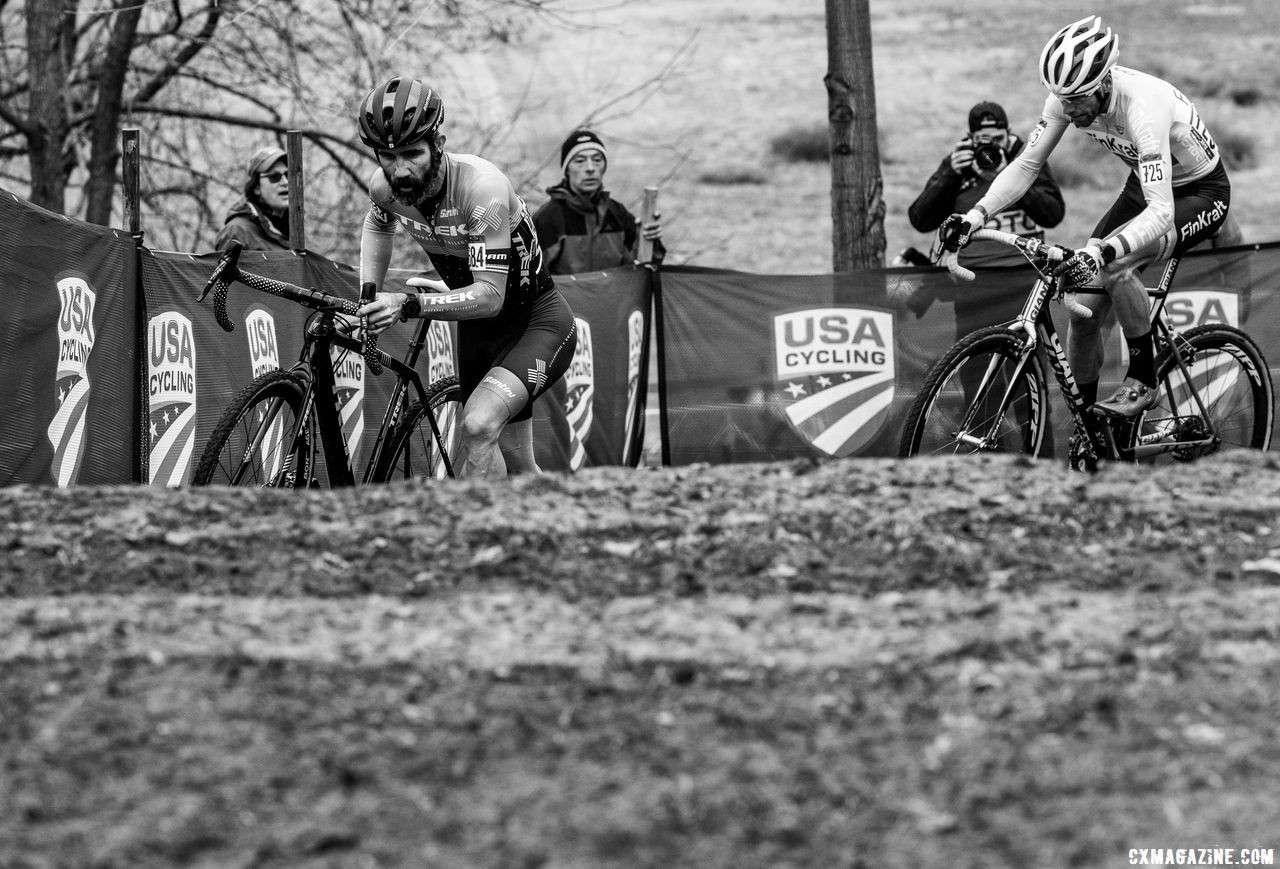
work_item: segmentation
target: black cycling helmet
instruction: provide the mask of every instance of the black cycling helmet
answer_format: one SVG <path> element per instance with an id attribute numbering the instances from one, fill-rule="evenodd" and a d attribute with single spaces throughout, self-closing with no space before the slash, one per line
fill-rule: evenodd
<path id="1" fill-rule="evenodd" d="M 414 144 L 434 135 L 442 123 L 444 110 L 442 100 L 434 90 L 416 78 L 396 76 L 375 87 L 362 101 L 358 116 L 360 139 L 374 150 L 395 148 Z"/>

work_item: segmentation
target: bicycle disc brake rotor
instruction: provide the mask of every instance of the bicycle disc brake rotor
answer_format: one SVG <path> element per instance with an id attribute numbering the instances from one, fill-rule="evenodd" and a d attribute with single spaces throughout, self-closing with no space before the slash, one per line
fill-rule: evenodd
<path id="1" fill-rule="evenodd" d="M 1200 441 L 1211 437 L 1211 433 L 1204 421 L 1199 415 L 1181 418 L 1175 429 L 1174 436 L 1176 441 Z M 1219 438 L 1213 437 L 1210 444 L 1203 446 L 1190 444 L 1186 446 L 1175 448 L 1173 455 L 1176 460 L 1182 462 L 1190 462 L 1202 457 L 1212 454 L 1218 450 L 1221 442 Z"/>

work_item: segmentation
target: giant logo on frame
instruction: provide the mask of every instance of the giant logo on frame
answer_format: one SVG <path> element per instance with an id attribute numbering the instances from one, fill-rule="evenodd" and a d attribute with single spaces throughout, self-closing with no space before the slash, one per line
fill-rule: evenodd
<path id="1" fill-rule="evenodd" d="M 805 309 L 774 315 L 775 371 L 785 414 L 792 427 L 805 441 L 830 457 L 846 457 L 860 452 L 879 432 L 887 420 L 894 393 L 895 366 L 892 312 L 846 307 Z"/>
<path id="2" fill-rule="evenodd" d="M 97 295 L 82 276 L 69 275 L 56 281 L 61 306 L 57 323 L 58 353 L 56 374 L 57 408 L 47 430 L 47 435 L 53 448 L 51 472 L 57 486 L 66 487 L 77 482 L 83 455 L 86 429 L 86 414 L 91 388 L 87 365 L 95 340 L 93 319 Z"/>
<path id="3" fill-rule="evenodd" d="M 187 482 L 196 434 L 196 370 L 195 345 L 191 321 L 178 311 L 165 311 L 152 318 L 148 326 L 148 362 L 149 430 L 149 480 L 152 485 L 179 486 Z"/>

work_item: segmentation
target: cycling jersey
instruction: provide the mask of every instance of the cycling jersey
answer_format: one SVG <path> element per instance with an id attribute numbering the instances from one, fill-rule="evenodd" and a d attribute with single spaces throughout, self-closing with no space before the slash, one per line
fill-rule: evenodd
<path id="1" fill-rule="evenodd" d="M 555 287 L 546 267 L 528 209 L 503 172 L 491 163 L 474 155 L 443 153 L 444 186 L 438 195 L 415 207 L 392 200 L 389 181 L 381 167 L 374 170 L 369 183 L 370 209 L 365 219 L 362 246 L 361 279 L 382 286 L 390 261 L 397 222 L 403 225 L 426 253 L 441 279 L 452 289 L 461 289 L 479 281 L 502 293 L 502 307 L 494 319 L 505 322 L 527 316 L 535 299 Z M 442 310 L 429 309 L 428 315 L 446 319 L 463 319 Z"/>
<path id="2" fill-rule="evenodd" d="M 1174 226 L 1174 191 L 1206 177 L 1220 165 L 1219 150 L 1190 100 L 1176 88 L 1157 77 L 1116 65 L 1112 70 L 1112 89 L 1105 108 L 1083 132 L 1125 162 L 1139 183 L 1146 206 L 1127 226 L 1102 241 L 1111 242 L 1120 256 L 1142 248 L 1166 236 Z M 1057 96 L 1050 95 L 1045 102 L 1042 115 L 1028 139 L 1027 147 L 996 179 L 976 207 L 992 215 L 1019 198 L 1029 186 L 1071 122 Z"/>

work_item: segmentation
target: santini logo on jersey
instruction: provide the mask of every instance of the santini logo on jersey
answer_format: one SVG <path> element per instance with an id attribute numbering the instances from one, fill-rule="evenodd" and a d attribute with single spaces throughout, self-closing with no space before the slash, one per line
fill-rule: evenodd
<path id="1" fill-rule="evenodd" d="M 775 371 L 788 422 L 807 442 L 829 456 L 843 457 L 855 454 L 875 437 L 886 422 L 894 391 L 893 318 L 891 312 L 844 307 L 805 309 L 774 317 Z"/>

